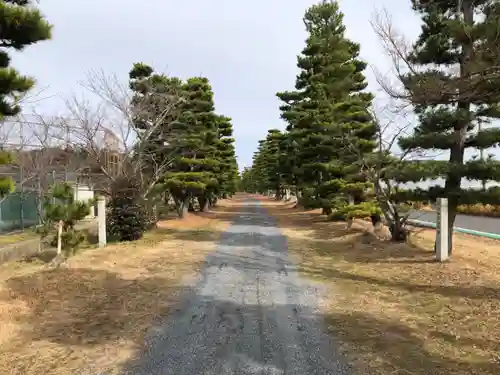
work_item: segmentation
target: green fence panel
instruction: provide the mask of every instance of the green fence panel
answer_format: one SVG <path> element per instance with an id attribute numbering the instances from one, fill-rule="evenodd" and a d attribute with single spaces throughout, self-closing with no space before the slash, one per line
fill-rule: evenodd
<path id="1" fill-rule="evenodd" d="M 38 224 L 38 214 L 37 210 L 38 202 L 38 197 L 36 192 L 15 192 L 4 198 L 0 203 L 0 232 L 6 232 L 20 229 L 32 226 Z"/>

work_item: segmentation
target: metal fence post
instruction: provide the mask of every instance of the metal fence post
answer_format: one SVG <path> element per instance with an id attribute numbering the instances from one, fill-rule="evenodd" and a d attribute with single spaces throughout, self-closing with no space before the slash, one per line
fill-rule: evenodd
<path id="1" fill-rule="evenodd" d="M 21 180 L 20 187 L 20 224 L 21 230 L 24 230 L 24 181 L 24 169 L 22 165 L 21 164 L 20 173 L 20 182 Z"/>

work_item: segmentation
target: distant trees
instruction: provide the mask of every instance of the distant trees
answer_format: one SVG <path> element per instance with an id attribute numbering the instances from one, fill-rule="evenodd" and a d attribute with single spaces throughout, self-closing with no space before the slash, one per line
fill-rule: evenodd
<path id="1" fill-rule="evenodd" d="M 108 77 L 101 72 L 90 74 L 83 86 L 103 101 L 104 105 L 95 109 L 89 107 L 87 102 L 75 99 L 67 102 L 73 118 L 68 121 L 68 128 L 74 129 L 74 138 L 86 153 L 89 172 L 101 191 L 113 198 L 113 202 L 121 201 L 121 192 L 114 190 L 126 180 L 140 192 L 136 201 L 147 206 L 148 222 L 158 219 L 154 206 L 162 200 L 174 201 L 180 218 L 190 209 L 206 210 L 220 198 L 235 193 L 238 174 L 232 131 L 231 119 L 216 113 L 212 89 L 206 77 L 193 77 L 186 80 L 155 72 L 153 68 L 143 63 L 135 63 L 129 74 L 129 88 L 122 87 L 116 77 Z M 106 134 L 111 134 L 115 140 L 113 148 L 106 140 Z M 118 215 L 119 209 L 109 202 L 109 210 Z M 114 231 L 118 233 L 117 224 L 120 220 L 117 215 L 113 220 Z M 140 209 L 137 213 L 137 222 L 141 222 L 143 213 Z M 107 163 L 111 157 L 115 159 L 114 163 Z"/>
<path id="2" fill-rule="evenodd" d="M 293 189 L 299 197 L 299 203 L 308 208 L 322 208 L 324 214 L 344 218 L 375 215 L 379 208 L 367 197 L 366 190 L 372 186 L 362 172 L 359 160 L 360 155 L 372 154 L 377 146 L 377 128 L 369 111 L 373 95 L 364 91 L 367 85 L 363 72 L 367 65 L 359 59 L 359 45 L 349 40 L 345 35 L 343 16 L 336 2 L 324 1 L 307 9 L 303 19 L 308 33 L 306 45 L 298 59 L 299 73 L 297 77 L 294 91 L 283 92 L 276 94 L 283 103 L 281 107 L 282 117 L 288 124 L 285 134 L 275 130 L 269 131 L 267 138 L 260 143 L 252 168 L 243 175 L 245 181 L 261 191 L 271 189 L 279 200 L 287 190 Z"/>
<path id="3" fill-rule="evenodd" d="M 392 99 L 411 105 L 419 121 L 413 130 L 401 123 L 393 124 L 391 139 L 386 139 L 387 132 L 372 106 L 373 95 L 365 91 L 367 85 L 363 74 L 366 64 L 359 60 L 359 46 L 345 37 L 345 29 L 337 1 L 322 1 L 306 10 L 304 21 L 308 35 L 305 47 L 298 59 L 299 72 L 294 91 L 277 93 L 282 102 L 282 117 L 288 124 L 278 143 L 271 137 L 272 131 L 261 141 L 252 166 L 243 172 L 242 183 L 246 190 L 260 192 L 279 190 L 278 186 L 290 186 L 305 207 L 320 208 L 333 219 L 371 216 L 375 224 L 380 220 L 379 213 L 384 215 L 395 240 L 405 240 L 406 234 L 407 202 L 432 201 L 439 197 L 449 198 L 449 234 L 451 239 L 457 204 L 497 203 L 500 195 L 499 188 L 461 189 L 461 180 L 500 181 L 500 163 L 491 155 L 484 159 L 465 160 L 466 149 L 484 150 L 500 144 L 500 129 L 486 125 L 499 118 L 500 48 L 497 30 L 500 23 L 500 5 L 493 1 L 469 2 L 453 2 L 412 0 L 413 9 L 421 16 L 423 22 L 421 34 L 413 45 L 407 45 L 389 22 L 379 19 L 373 26 L 393 63 L 401 87 L 395 88 L 380 79 L 381 86 Z M 436 180 L 444 178 L 444 186 L 410 189 L 404 183 Z M 449 152 L 449 160 L 430 160 L 421 157 L 431 150 Z M 396 144 L 399 148 L 397 154 L 393 154 Z"/>
<path id="4" fill-rule="evenodd" d="M 177 149 L 171 169 L 165 174 L 165 184 L 175 201 L 180 218 L 187 212 L 189 208 L 193 209 L 193 199 L 198 198 L 202 209 L 205 209 L 211 195 L 218 182 L 215 175 L 218 168 L 218 163 L 216 159 L 217 125 L 217 117 L 214 111 L 213 92 L 208 79 L 201 77 L 189 78 L 183 85 L 184 102 L 182 108 L 181 114 L 175 126 L 175 145 Z"/>
<path id="5" fill-rule="evenodd" d="M 183 103 L 180 110 L 180 114 L 173 128 L 173 136 L 169 143 L 169 147 L 175 149 L 172 165 L 164 176 L 163 185 L 174 199 L 179 217 L 183 217 L 188 210 L 194 210 L 195 199 L 203 212 L 216 202 L 218 198 L 234 194 L 237 180 L 237 167 L 232 135 L 231 119 L 217 114 L 214 105 L 212 88 L 207 78 L 203 77 L 193 77 L 182 83 Z"/>

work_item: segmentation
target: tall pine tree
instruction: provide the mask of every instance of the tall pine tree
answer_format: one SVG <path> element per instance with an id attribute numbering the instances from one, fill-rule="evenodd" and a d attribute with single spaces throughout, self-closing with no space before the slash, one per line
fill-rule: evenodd
<path id="1" fill-rule="evenodd" d="M 225 116 L 219 115 L 217 119 L 217 132 L 218 136 L 217 147 L 217 155 L 219 163 L 218 177 L 218 186 L 216 196 L 224 198 L 232 195 L 236 192 L 237 188 L 236 184 L 238 180 L 238 167 L 236 158 L 231 118 Z"/>
<path id="2" fill-rule="evenodd" d="M 359 46 L 346 38 L 343 16 L 336 1 L 324 1 L 307 9 L 304 20 L 308 34 L 305 47 L 298 59 L 299 74 L 296 80 L 295 91 L 276 94 L 285 103 L 281 108 L 283 117 L 288 123 L 288 147 L 296 150 L 294 161 L 296 167 L 287 173 L 289 179 L 295 181 L 304 196 L 303 203 L 311 208 L 322 207 L 324 214 L 330 214 L 333 209 L 341 209 L 344 213 L 348 205 L 352 211 L 359 211 L 359 207 L 352 203 L 361 203 L 366 186 L 355 162 L 362 154 L 372 152 L 376 144 L 375 139 L 376 129 L 368 113 L 368 108 L 371 104 L 372 95 L 362 92 L 367 86 L 363 72 L 366 67 L 365 63 L 359 60 Z M 354 202 L 347 197 L 355 198 Z"/>
<path id="3" fill-rule="evenodd" d="M 5 0 L 0 2 L 0 114 L 0 121 L 5 121 L 6 118 L 17 115 L 21 110 L 18 103 L 20 98 L 30 90 L 35 85 L 35 81 L 30 77 L 24 76 L 10 66 L 10 58 L 8 53 L 8 49 L 13 49 L 17 51 L 21 51 L 27 46 L 51 38 L 51 26 L 43 17 L 38 9 L 34 8 L 29 0 Z M 11 192 L 14 188 L 14 181 L 9 177 L 0 177 L 0 196 L 3 196 Z M 4 165 L 12 163 L 12 156 L 5 150 L 0 151 L 0 164 Z"/>
<path id="4" fill-rule="evenodd" d="M 442 177 L 445 181 L 444 186 L 434 186 L 428 189 L 417 189 L 403 197 L 415 200 L 433 200 L 439 197 L 447 197 L 449 201 L 449 255 L 452 251 L 452 232 L 458 203 L 498 202 L 498 189 L 483 191 L 479 189 L 462 189 L 461 180 L 500 180 L 500 163 L 492 158 L 466 161 L 464 151 L 468 148 L 485 149 L 498 145 L 500 141 L 500 129 L 492 128 L 479 130 L 479 126 L 500 117 L 499 105 L 500 97 L 500 50 L 497 31 L 500 26 L 500 5 L 498 1 L 446 0 L 412 0 L 413 7 L 423 20 L 422 31 L 408 59 L 421 68 L 404 77 L 403 82 L 420 121 L 412 136 L 401 138 L 399 143 L 402 150 L 443 150 L 449 152 L 449 161 L 422 161 L 406 163 L 403 168 L 393 172 L 393 177 L 402 181 L 431 181 Z"/>
<path id="5" fill-rule="evenodd" d="M 208 79 L 201 76 L 187 79 L 183 86 L 185 102 L 181 109 L 182 113 L 175 127 L 175 145 L 178 151 L 171 169 L 165 176 L 165 183 L 176 203 L 179 216 L 183 217 L 195 197 L 205 196 L 206 190 L 218 184 L 213 169 L 218 162 L 214 158 L 214 149 L 216 134 L 216 116 L 214 112 L 213 92 Z"/>

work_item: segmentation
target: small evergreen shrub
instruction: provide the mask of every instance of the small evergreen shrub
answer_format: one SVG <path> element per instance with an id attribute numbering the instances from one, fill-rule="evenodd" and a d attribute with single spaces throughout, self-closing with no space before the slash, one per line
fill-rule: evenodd
<path id="1" fill-rule="evenodd" d="M 141 198 L 139 189 L 134 182 L 122 177 L 114 183 L 112 187 L 112 193 L 107 205 L 107 234 L 109 238 L 119 241 L 133 241 L 141 239 L 148 226 L 148 220 L 145 208 L 144 202 Z"/>
<path id="2" fill-rule="evenodd" d="M 48 237 L 48 242 L 51 246 L 56 247 L 58 240 L 58 230 L 59 222 L 63 221 L 61 240 L 62 250 L 66 256 L 73 255 L 81 244 L 85 239 L 83 232 L 75 229 L 76 224 L 90 214 L 90 208 L 93 203 L 92 201 L 85 202 L 75 200 L 73 187 L 67 183 L 55 183 L 51 189 L 49 195 L 44 203 L 44 216 L 43 225 L 36 230 L 44 240 Z"/>

